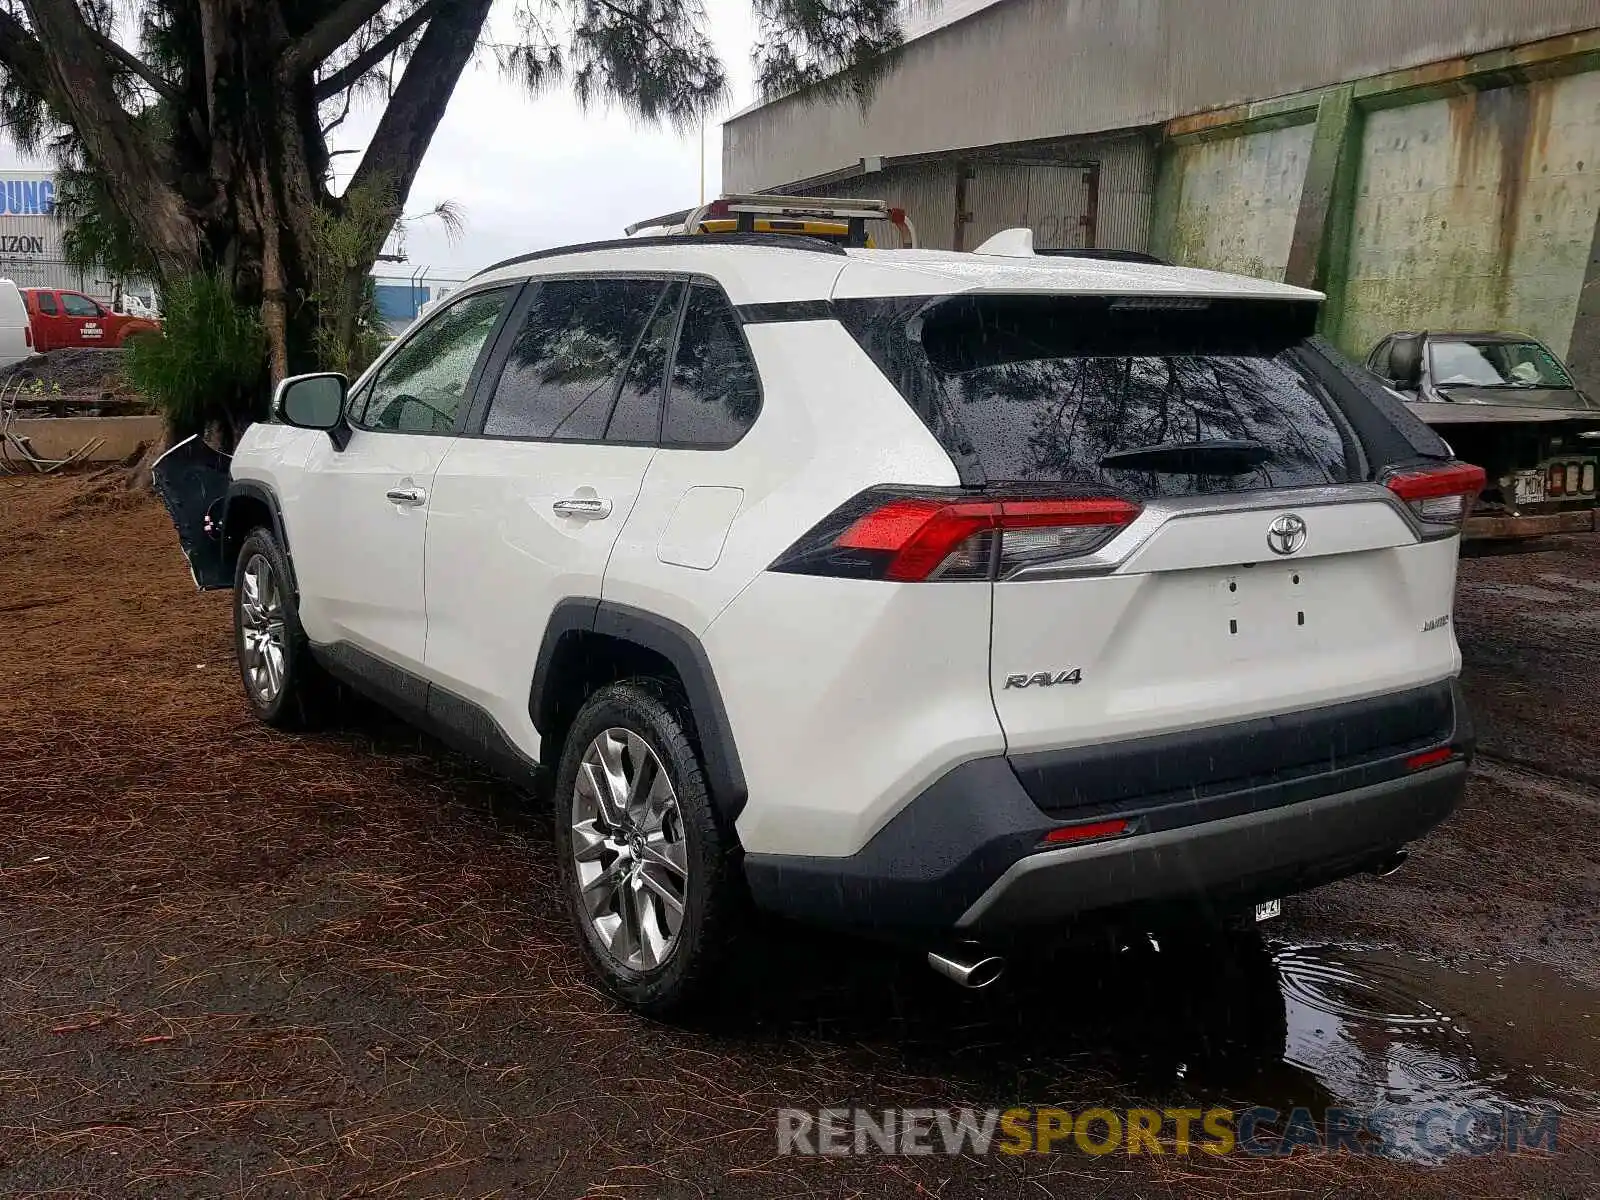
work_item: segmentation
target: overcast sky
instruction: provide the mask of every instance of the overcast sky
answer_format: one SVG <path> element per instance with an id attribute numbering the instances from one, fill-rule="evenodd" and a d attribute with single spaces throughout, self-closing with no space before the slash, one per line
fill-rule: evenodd
<path id="1" fill-rule="evenodd" d="M 502 76 L 492 55 L 484 51 L 465 74 L 438 129 L 407 203 L 407 212 L 422 212 L 447 199 L 459 206 L 466 222 L 463 236 L 452 246 L 435 220 L 409 226 L 406 266 L 380 264 L 378 273 L 405 275 L 424 265 L 437 277 L 464 276 L 500 258 L 542 247 L 622 235 L 624 224 L 696 203 L 700 187 L 699 138 L 641 124 L 618 112 L 582 111 L 565 91 L 556 90 L 534 100 Z M 747 105 L 754 97 L 750 56 L 755 30 L 748 0 L 705 0 L 711 34 L 730 74 L 732 99 L 723 117 Z M 382 109 L 376 104 L 356 110 L 332 138 L 334 148 L 364 145 Z M 720 183 L 720 129 L 714 121 L 705 130 L 706 195 L 717 195 Z M 509 41 L 509 2 L 500 0 L 492 18 L 492 37 Z M 10 145 L 0 145 L 0 166 L 49 166 L 25 162 Z M 357 155 L 334 159 L 341 184 L 354 169 Z"/>

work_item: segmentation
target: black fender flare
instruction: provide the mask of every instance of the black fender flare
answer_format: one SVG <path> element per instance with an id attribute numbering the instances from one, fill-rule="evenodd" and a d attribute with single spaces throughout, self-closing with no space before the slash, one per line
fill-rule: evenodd
<path id="1" fill-rule="evenodd" d="M 240 498 L 248 498 L 262 503 L 268 511 L 274 536 L 283 551 L 289 574 L 288 582 L 292 595 L 298 600 L 298 588 L 293 559 L 279 500 L 275 492 L 266 484 L 252 480 L 234 480 L 229 485 L 224 502 L 222 535 L 224 547 L 237 545 L 236 539 L 241 542 L 248 530 L 232 530 L 230 518 Z"/>
<path id="2" fill-rule="evenodd" d="M 661 656 L 673 666 L 681 680 L 694 722 L 712 798 L 720 814 L 730 822 L 737 818 L 748 799 L 748 790 L 723 699 L 709 658 L 699 638 L 682 625 L 652 613 L 619 603 L 575 596 L 558 602 L 549 618 L 532 679 L 529 710 L 535 728 L 542 733 L 554 726 L 557 695 L 551 676 L 561 641 L 572 633 L 590 633 L 630 643 Z"/>

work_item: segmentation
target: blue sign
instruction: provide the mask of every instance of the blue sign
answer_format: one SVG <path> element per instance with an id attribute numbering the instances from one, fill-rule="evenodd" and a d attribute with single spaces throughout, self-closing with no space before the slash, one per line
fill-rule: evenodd
<path id="1" fill-rule="evenodd" d="M 387 322 L 409 321 L 415 318 L 421 305 L 430 298 L 431 289 L 426 286 L 401 283 L 379 282 L 376 286 L 376 304 L 380 317 Z"/>
<path id="2" fill-rule="evenodd" d="M 0 183 L 0 215 L 35 216 L 48 216 L 53 214 L 55 206 L 55 182 L 49 179 L 2 179 Z"/>

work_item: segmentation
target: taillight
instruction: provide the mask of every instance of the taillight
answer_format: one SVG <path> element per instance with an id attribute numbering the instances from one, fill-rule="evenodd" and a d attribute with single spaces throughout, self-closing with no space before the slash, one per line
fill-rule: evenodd
<path id="1" fill-rule="evenodd" d="M 1140 513 L 1140 505 L 1110 497 L 1062 498 L 977 496 L 961 492 L 875 488 L 854 497 L 807 533 L 772 564 L 772 571 L 911 582 L 934 580 L 980 580 L 1001 577 L 1028 563 L 1078 556 L 1098 548 Z"/>
<path id="2" fill-rule="evenodd" d="M 1385 480 L 1389 489 L 1405 502 L 1414 516 L 1425 525 L 1436 527 L 1435 533 L 1441 535 L 1458 530 L 1485 484 L 1486 478 L 1483 468 L 1467 464 L 1453 463 L 1436 469 L 1395 474 Z"/>
<path id="3" fill-rule="evenodd" d="M 1579 490 L 1584 493 L 1592 493 L 1596 491 L 1596 464 L 1592 462 L 1587 462 L 1582 465 L 1581 474 L 1581 484 Z"/>
<path id="4" fill-rule="evenodd" d="M 1547 493 L 1552 496 L 1563 495 L 1566 490 L 1566 469 L 1564 464 L 1557 463 L 1549 466 L 1547 476 Z"/>

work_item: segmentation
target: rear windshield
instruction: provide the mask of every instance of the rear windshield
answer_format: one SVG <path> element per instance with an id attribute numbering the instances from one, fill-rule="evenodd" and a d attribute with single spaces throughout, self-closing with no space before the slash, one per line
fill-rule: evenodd
<path id="1" fill-rule="evenodd" d="M 1146 498 L 1337 484 L 1370 477 L 1371 468 L 1356 429 L 1330 391 L 1327 378 L 1339 371 L 1310 344 L 1316 309 L 1302 304 L 1033 296 L 969 296 L 934 302 L 897 299 L 837 302 L 842 319 L 946 446 L 968 483 L 1067 485 Z"/>

